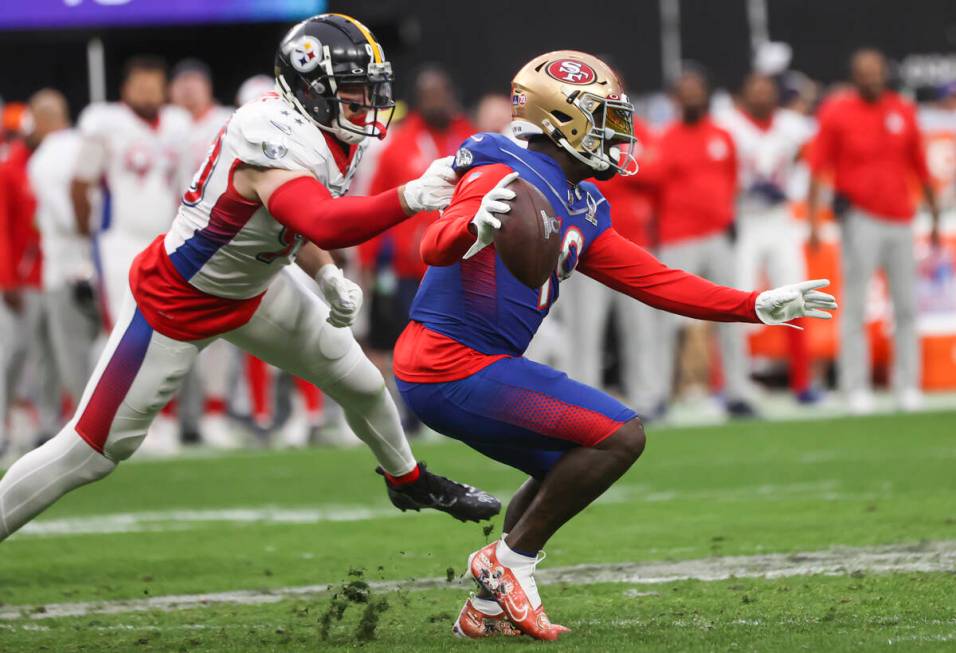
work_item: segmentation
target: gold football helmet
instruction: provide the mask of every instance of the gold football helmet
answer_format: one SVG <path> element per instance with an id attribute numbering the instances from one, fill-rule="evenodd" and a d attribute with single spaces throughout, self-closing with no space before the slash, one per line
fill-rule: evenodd
<path id="1" fill-rule="evenodd" d="M 519 71 L 512 81 L 513 128 L 516 138 L 527 140 L 542 133 L 576 159 L 597 172 L 613 171 L 623 175 L 632 175 L 638 170 L 634 156 L 633 108 L 623 90 L 622 84 L 613 69 L 598 58 L 582 52 L 563 50 L 544 54 L 534 58 Z"/>

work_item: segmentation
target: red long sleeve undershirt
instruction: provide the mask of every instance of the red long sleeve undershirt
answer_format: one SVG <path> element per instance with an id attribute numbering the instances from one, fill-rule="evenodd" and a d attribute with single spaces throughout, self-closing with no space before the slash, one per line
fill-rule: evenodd
<path id="1" fill-rule="evenodd" d="M 609 228 L 592 243 L 580 260 L 578 270 L 615 290 L 626 294 L 652 307 L 693 318 L 715 321 L 760 322 L 755 311 L 756 292 L 747 292 L 718 285 L 682 270 L 667 267 L 647 251 Z M 475 240 L 475 235 L 467 228 L 478 209 L 483 195 L 511 170 L 502 163 L 470 170 L 460 181 L 451 204 L 439 220 L 429 226 L 422 239 L 421 252 L 424 261 L 429 265 L 440 266 L 451 265 L 460 259 Z"/>
<path id="2" fill-rule="evenodd" d="M 667 267 L 644 249 L 609 227 L 587 248 L 576 269 L 615 290 L 626 294 L 652 307 L 697 319 L 726 322 L 759 322 L 755 309 L 757 292 L 748 292 L 718 285 L 682 270 Z"/>
<path id="3" fill-rule="evenodd" d="M 369 239 L 409 217 L 402 206 L 398 190 L 393 188 L 371 197 L 349 197 L 333 198 L 328 189 L 314 178 L 302 176 L 287 182 L 275 190 L 269 199 L 268 210 L 277 221 L 322 248 L 328 250 L 354 246 Z"/>

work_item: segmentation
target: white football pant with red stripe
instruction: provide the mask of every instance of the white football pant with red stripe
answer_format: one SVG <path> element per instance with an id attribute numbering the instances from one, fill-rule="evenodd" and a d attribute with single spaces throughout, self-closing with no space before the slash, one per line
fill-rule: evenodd
<path id="1" fill-rule="evenodd" d="M 7 537 L 71 489 L 106 476 L 121 461 L 133 454 L 145 437 L 149 425 L 175 392 L 201 350 L 215 339 L 182 342 L 153 331 L 129 294 L 105 349 L 86 388 L 75 415 L 59 434 L 15 463 L 0 481 L 0 541 Z M 344 408 L 349 426 L 369 446 L 384 469 L 395 476 L 408 473 L 416 464 L 401 428 L 398 411 L 385 386 L 382 375 L 366 357 L 348 328 L 335 328 L 326 321 L 330 309 L 287 271 L 278 274 L 249 323 L 220 336 L 259 358 L 317 385 Z"/>

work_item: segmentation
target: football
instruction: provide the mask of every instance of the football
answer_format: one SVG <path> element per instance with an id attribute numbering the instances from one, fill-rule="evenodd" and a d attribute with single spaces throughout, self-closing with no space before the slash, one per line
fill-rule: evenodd
<path id="1" fill-rule="evenodd" d="M 549 201 L 538 188 L 518 177 L 508 186 L 516 193 L 510 212 L 499 215 L 502 225 L 495 239 L 495 248 L 507 268 L 521 283 L 536 290 L 546 282 L 557 265 L 561 247 L 561 222 Z"/>

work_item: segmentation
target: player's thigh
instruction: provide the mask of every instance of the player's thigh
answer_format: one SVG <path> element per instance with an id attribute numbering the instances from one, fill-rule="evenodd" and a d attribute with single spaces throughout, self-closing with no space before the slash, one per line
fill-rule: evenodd
<path id="1" fill-rule="evenodd" d="M 274 366 L 281 368 L 323 388 L 336 384 L 347 376 L 365 357 L 349 328 L 336 328 L 328 323 L 329 308 L 311 291 L 285 270 L 277 276 L 266 293 L 259 307 L 247 324 L 222 336 L 227 340 L 247 352 Z"/>
<path id="2" fill-rule="evenodd" d="M 106 346 L 84 391 L 71 425 L 93 448 L 115 461 L 129 457 L 141 443 L 151 422 L 176 391 L 204 343 L 176 341 L 154 331 L 137 308 L 131 296 L 127 296 Z"/>
<path id="3" fill-rule="evenodd" d="M 429 426 L 485 452 L 497 450 L 496 458 L 534 475 L 540 475 L 544 463 L 553 464 L 558 457 L 538 455 L 542 452 L 562 452 L 574 447 L 596 445 L 636 417 L 636 413 L 605 393 L 569 378 L 566 374 L 524 358 L 508 358 L 499 361 L 462 380 L 436 384 L 398 384 L 411 409 Z M 522 452 L 528 460 L 512 460 L 513 452 Z"/>

